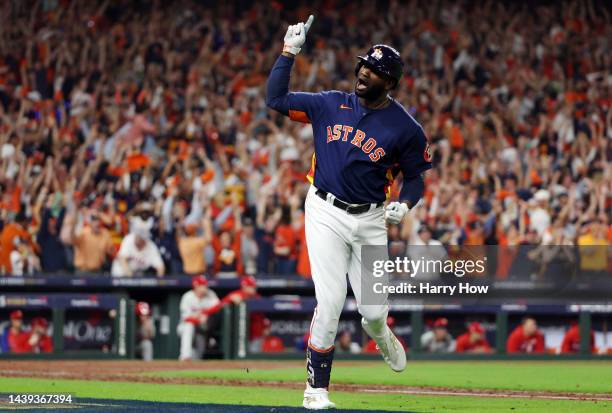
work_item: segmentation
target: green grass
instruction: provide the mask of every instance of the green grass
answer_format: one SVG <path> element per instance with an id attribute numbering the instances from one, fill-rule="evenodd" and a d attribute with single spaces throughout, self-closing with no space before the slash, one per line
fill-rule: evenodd
<path id="1" fill-rule="evenodd" d="M 301 402 L 301 391 L 281 388 L 272 390 L 267 388 L 245 387 L 138 383 L 18 378 L 0 378 L 0 389 L 5 393 L 71 393 L 77 403 L 79 398 L 133 399 L 151 401 L 280 406 L 299 406 Z M 499 399 L 464 397 L 438 397 L 386 394 L 362 394 L 334 392 L 332 398 L 340 408 L 347 409 L 390 410 L 419 413 L 456 412 L 483 413 L 514 412 L 596 413 L 612 409 L 612 402 L 602 402 L 513 399 Z"/>
<path id="2" fill-rule="evenodd" d="M 447 387 L 473 389 L 497 389 L 569 392 L 612 393 L 612 363 L 600 361 L 574 361 L 554 362 L 514 361 L 506 362 L 484 361 L 471 361 L 409 362 L 408 367 L 402 374 L 392 373 L 382 361 L 352 365 L 341 362 L 334 363 L 332 374 L 332 383 L 366 384 Z M 149 373 L 157 376 L 170 377 L 192 377 L 292 382 L 305 382 L 305 368 L 260 369 L 253 367 L 248 372 L 244 369 L 174 371 L 166 372 Z"/>

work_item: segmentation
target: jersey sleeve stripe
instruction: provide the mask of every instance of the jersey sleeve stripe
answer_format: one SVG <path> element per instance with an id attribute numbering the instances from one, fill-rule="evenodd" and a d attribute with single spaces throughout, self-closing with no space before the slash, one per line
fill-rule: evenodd
<path id="1" fill-rule="evenodd" d="M 314 184 L 314 179 L 316 160 L 314 152 L 311 159 L 311 166 L 306 176 L 307 180 L 312 184 Z"/>
<path id="2" fill-rule="evenodd" d="M 289 110 L 289 115 L 290 119 L 296 121 L 304 123 L 311 123 L 309 118 L 306 113 L 307 112 L 296 110 Z"/>

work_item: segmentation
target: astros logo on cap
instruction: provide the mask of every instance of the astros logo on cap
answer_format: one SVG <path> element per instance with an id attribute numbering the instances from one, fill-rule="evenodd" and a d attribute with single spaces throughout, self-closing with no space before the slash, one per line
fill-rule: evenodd
<path id="1" fill-rule="evenodd" d="M 379 48 L 375 48 L 371 56 L 379 60 L 383 57 L 383 53 L 381 49 Z"/>

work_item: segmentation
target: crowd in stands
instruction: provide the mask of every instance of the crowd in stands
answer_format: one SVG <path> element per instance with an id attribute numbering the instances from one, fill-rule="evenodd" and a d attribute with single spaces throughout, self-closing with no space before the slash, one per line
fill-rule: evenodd
<path id="1" fill-rule="evenodd" d="M 303 52 L 296 58 L 291 89 L 309 91 L 334 89 L 353 91 L 355 57 L 375 43 L 387 43 L 399 49 L 405 62 L 405 75 L 394 95 L 423 126 L 433 149 L 434 169 L 426 175 L 426 195 L 401 226 L 390 228 L 390 246 L 403 252 L 408 244 L 483 245 L 608 245 L 612 240 L 610 167 L 612 129 L 611 20 L 606 1 L 535 2 L 487 1 L 398 1 L 232 2 L 156 1 L 146 2 L 45 0 L 0 3 L 0 275 L 20 275 L 44 272 L 108 273 L 117 276 L 209 273 L 218 277 L 266 273 L 310 275 L 304 235 L 303 202 L 308 185 L 305 177 L 313 153 L 312 130 L 308 124 L 295 123 L 265 108 L 264 89 L 267 74 L 281 50 L 287 23 L 302 20 L 313 11 L 317 16 Z M 394 184 L 393 197 L 399 193 L 401 175 Z"/>

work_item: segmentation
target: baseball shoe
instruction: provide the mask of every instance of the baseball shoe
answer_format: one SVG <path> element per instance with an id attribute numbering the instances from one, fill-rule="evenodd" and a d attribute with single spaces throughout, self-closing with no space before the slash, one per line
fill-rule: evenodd
<path id="1" fill-rule="evenodd" d="M 310 410 L 317 410 L 330 409 L 335 408 L 335 403 L 331 402 L 328 397 L 328 391 L 324 388 L 312 388 L 308 383 L 306 389 L 304 392 L 303 407 Z"/>
<path id="2" fill-rule="evenodd" d="M 389 327 L 385 324 L 385 330 L 382 337 L 374 335 L 369 326 L 366 320 L 362 318 L 362 325 L 367 334 L 374 339 L 377 344 L 377 347 L 381 353 L 385 362 L 389 365 L 392 370 L 396 372 L 401 372 L 406 368 L 407 360 L 405 351 L 401 343 L 393 333 Z"/>

